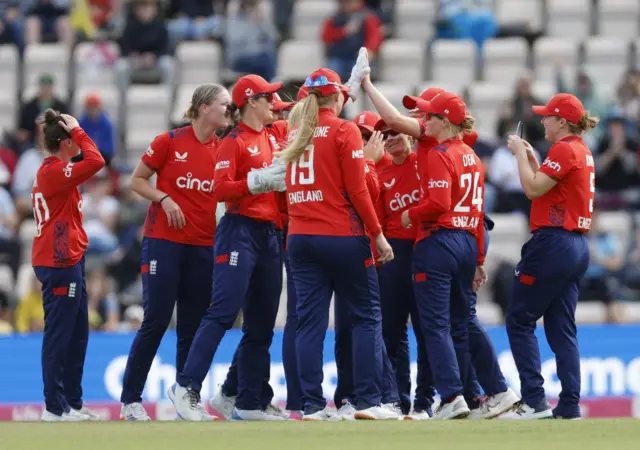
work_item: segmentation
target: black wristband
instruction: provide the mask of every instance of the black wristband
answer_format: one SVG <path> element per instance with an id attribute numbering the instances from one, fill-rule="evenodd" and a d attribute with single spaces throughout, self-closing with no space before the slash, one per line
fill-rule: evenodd
<path id="1" fill-rule="evenodd" d="M 168 195 L 166 195 L 160 199 L 158 203 L 160 204 L 167 198 L 171 196 Z"/>

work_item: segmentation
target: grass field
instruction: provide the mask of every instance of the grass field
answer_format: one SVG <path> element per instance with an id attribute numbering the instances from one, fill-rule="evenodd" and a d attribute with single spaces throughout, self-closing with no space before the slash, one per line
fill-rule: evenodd
<path id="1" fill-rule="evenodd" d="M 246 422 L 242 423 L 128 422 L 86 423 L 24 423 L 8 422 L 0 423 L 0 450 L 92 450 L 109 449 L 137 450 L 244 449 L 267 450 L 271 449 L 328 450 L 343 448 L 350 450 L 442 448 L 448 450 L 503 450 L 553 450 L 557 449 L 602 450 L 630 450 L 640 448 L 640 421 L 636 419 L 557 421 L 552 420 L 517 422 L 484 421 L 366 422 L 312 423 L 290 422 L 282 423 Z"/>

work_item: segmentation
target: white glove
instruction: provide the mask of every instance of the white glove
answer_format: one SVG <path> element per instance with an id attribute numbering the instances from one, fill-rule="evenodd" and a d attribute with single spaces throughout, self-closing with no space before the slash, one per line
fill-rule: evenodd
<path id="1" fill-rule="evenodd" d="M 346 85 L 350 87 L 349 97 L 354 101 L 356 100 L 361 86 L 362 79 L 371 72 L 368 57 L 368 52 L 365 47 L 361 47 L 359 51 L 358 57 L 355 65 L 353 66 L 350 78 L 346 84 Z"/>
<path id="2" fill-rule="evenodd" d="M 281 191 L 286 190 L 285 178 L 286 174 L 286 165 L 282 164 L 273 165 L 273 164 L 265 168 L 252 170 L 247 174 L 247 181 L 250 192 L 254 195 L 262 193 L 266 193 L 282 189 Z"/>

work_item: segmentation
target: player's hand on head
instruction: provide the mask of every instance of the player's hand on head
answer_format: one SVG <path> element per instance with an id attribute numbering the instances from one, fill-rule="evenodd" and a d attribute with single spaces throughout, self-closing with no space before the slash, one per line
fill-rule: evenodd
<path id="1" fill-rule="evenodd" d="M 473 282 L 473 291 L 476 292 L 483 286 L 487 283 L 488 277 L 484 265 L 478 265 L 475 274 Z"/>
<path id="2" fill-rule="evenodd" d="M 379 255 L 378 262 L 384 264 L 389 262 L 394 259 L 394 254 L 392 248 L 386 239 L 383 233 L 381 233 L 376 236 L 375 241 L 376 249 Z"/>
<path id="3" fill-rule="evenodd" d="M 166 197 L 161 203 L 161 205 L 167 216 L 168 225 L 173 228 L 179 230 L 183 228 L 186 224 L 186 220 L 184 214 L 181 209 L 176 202 L 173 201 L 170 197 Z"/>
<path id="4" fill-rule="evenodd" d="M 76 118 L 68 114 L 61 114 L 60 116 L 62 120 L 58 124 L 68 132 L 71 133 L 72 130 L 79 127 L 79 124 Z"/>
<path id="5" fill-rule="evenodd" d="M 383 134 L 379 131 L 374 131 L 371 136 L 369 140 L 365 146 L 363 151 L 365 159 L 367 159 L 377 163 L 384 155 L 384 139 Z"/>

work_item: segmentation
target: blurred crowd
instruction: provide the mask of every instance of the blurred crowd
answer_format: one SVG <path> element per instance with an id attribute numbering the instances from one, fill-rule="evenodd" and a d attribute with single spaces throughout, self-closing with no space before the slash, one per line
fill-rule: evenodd
<path id="1" fill-rule="evenodd" d="M 115 67 L 121 96 L 131 83 L 164 83 L 175 86 L 175 48 L 181 40 L 219 40 L 224 46 L 226 81 L 230 84 L 239 74 L 256 73 L 268 79 L 275 78 L 279 44 L 290 37 L 294 0 L 239 0 L 229 5 L 229 0 L 74 0 L 0 0 L 0 44 L 16 45 L 22 54 L 27 46 L 41 42 L 63 42 L 71 47 L 80 41 L 119 42 L 120 57 L 111 53 L 108 45 L 101 46 L 83 62 L 98 69 L 107 64 Z M 129 168 L 118 154 L 122 148 L 121 119 L 108 114 L 99 95 L 89 95 L 82 100 L 84 111 L 78 121 L 99 146 L 108 166 L 83 186 L 83 213 L 90 246 L 87 253 L 87 285 L 92 329 L 110 331 L 137 329 L 142 319 L 139 255 L 147 203 L 129 189 Z M 0 145 L 0 262 L 9 269 L 12 285 L 21 285 L 21 289 L 0 290 L 0 333 L 42 330 L 43 316 L 38 283 L 30 268 L 29 253 L 20 237 L 22 229 L 32 221 L 30 190 L 43 157 L 37 118 L 47 107 L 69 113 L 69 105 L 56 96 L 56 81 L 51 74 L 41 73 L 37 95 L 21 103 L 17 130 L 5 130 Z M 568 77 L 559 62 L 557 69 L 557 91 L 573 92 L 601 122 L 588 141 L 596 159 L 599 209 L 635 210 L 640 203 L 640 71 L 633 70 L 624 75 L 613 98 L 604 97 L 586 68 L 579 67 L 574 77 Z M 486 165 L 488 181 L 485 204 L 489 213 L 529 214 L 530 203 L 520 186 L 516 162 L 506 147 L 506 138 L 522 120 L 525 135 L 543 159 L 548 149 L 542 125 L 532 113 L 531 105 L 545 103 L 534 96 L 531 77 L 524 73 L 515 83 L 511 99 L 502 106 L 494 136 L 482 136 L 474 148 Z M 375 58 L 384 40 L 403 24 L 394 22 L 394 0 L 325 0 L 337 4 L 337 12 L 326 19 L 318 37 L 326 46 L 327 64 L 347 79 L 360 47 L 366 45 L 375 68 Z M 601 230 L 595 217 L 590 239 L 592 246 L 592 263 L 584 282 L 583 296 L 613 305 L 619 300 L 635 300 L 640 289 L 640 227 L 629 242 L 621 242 L 613 235 Z M 532 42 L 542 34 L 525 23 L 499 24 L 489 1 L 440 0 L 434 19 L 436 39 L 474 39 L 480 48 L 486 39 L 518 35 Z M 614 322 L 624 320 L 612 305 L 607 320 Z M 512 278 L 508 269 L 500 280 L 502 288 Z"/>

